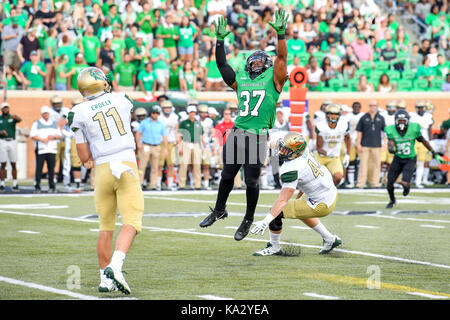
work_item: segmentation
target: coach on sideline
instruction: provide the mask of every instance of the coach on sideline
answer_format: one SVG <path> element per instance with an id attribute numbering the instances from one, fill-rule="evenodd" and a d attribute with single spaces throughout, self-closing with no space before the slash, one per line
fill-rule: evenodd
<path id="1" fill-rule="evenodd" d="M 46 162 L 48 171 L 49 193 L 56 193 L 54 177 L 54 172 L 56 159 L 57 147 L 58 142 L 61 138 L 62 134 L 58 126 L 58 124 L 50 119 L 51 108 L 47 106 L 43 106 L 41 109 L 41 118 L 33 123 L 30 132 L 30 136 L 37 144 L 35 182 L 35 192 L 40 193 L 41 191 L 40 184 L 44 162 Z"/>
<path id="2" fill-rule="evenodd" d="M 0 171 L 0 191 L 5 191 L 6 165 L 8 161 L 10 162 L 12 169 L 13 186 L 12 189 L 14 191 L 18 191 L 16 162 L 17 162 L 17 140 L 15 139 L 16 131 L 16 123 L 23 121 L 19 116 L 10 114 L 10 107 L 7 101 L 1 104 L 0 129 L 0 162 L 1 166 Z"/>

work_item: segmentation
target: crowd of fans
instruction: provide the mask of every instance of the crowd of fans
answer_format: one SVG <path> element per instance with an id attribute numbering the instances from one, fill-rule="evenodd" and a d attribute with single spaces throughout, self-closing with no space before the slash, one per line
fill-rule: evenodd
<path id="1" fill-rule="evenodd" d="M 96 66 L 103 69 L 111 79 L 115 90 L 138 90 L 149 96 L 158 91 L 181 91 L 185 92 L 226 90 L 215 62 L 214 44 L 215 40 L 214 21 L 220 16 L 227 16 L 230 33 L 226 40 L 228 61 L 234 69 L 243 65 L 249 51 L 259 48 L 275 55 L 276 36 L 268 24 L 278 6 L 282 6 L 291 16 L 287 34 L 289 71 L 298 66 L 306 67 L 309 77 L 308 88 L 314 91 L 358 91 L 449 90 L 450 28 L 447 1 L 427 0 L 400 2 L 405 8 L 418 16 L 426 25 L 422 40 L 410 41 L 404 25 L 400 25 L 392 14 L 384 15 L 374 0 L 263 0 L 136 0 L 128 1 L 106 0 L 73 0 L 69 1 L 49 0 L 3 0 L 0 5 L 1 37 L 8 89 L 49 90 L 77 90 L 77 74 L 86 66 Z"/>

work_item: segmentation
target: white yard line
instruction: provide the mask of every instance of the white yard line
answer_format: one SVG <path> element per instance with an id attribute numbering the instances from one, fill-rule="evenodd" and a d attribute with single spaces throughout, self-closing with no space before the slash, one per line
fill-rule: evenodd
<path id="1" fill-rule="evenodd" d="M 444 229 L 445 227 L 446 226 L 434 225 L 426 225 L 424 224 L 419 226 L 427 228 Z"/>
<path id="2" fill-rule="evenodd" d="M 443 220 L 419 218 L 410 218 L 394 216 L 390 216 L 381 214 L 368 214 L 363 216 L 368 217 L 382 218 L 396 220 L 408 221 L 425 222 L 429 222 L 446 223 L 450 223 L 450 220 Z"/>
<path id="3" fill-rule="evenodd" d="M 450 265 L 438 264 L 429 262 L 384 255 L 353 250 L 340 249 L 338 248 L 333 251 L 345 253 L 365 256 L 401 262 L 422 265 L 439 268 L 448 269 L 450 270 Z M 189 231 L 182 229 L 161 228 L 157 227 L 142 226 L 142 229 L 153 231 L 160 231 L 171 232 L 195 235 L 234 239 L 233 235 L 218 234 L 193 231 Z M 29 213 L 1 210 L 0 213 L 16 215 L 37 217 L 81 222 L 94 223 L 98 223 L 97 220 L 84 219 L 67 217 L 49 215 Z M 308 248 L 317 248 L 321 250 L 322 246 L 310 245 L 288 242 L 280 242 L 281 244 L 297 246 Z M 246 241 L 263 242 L 267 242 L 267 239 L 248 238 L 247 236 Z M 120 222 L 115 225 L 121 226 Z"/>
<path id="4" fill-rule="evenodd" d="M 363 225 L 356 225 L 354 226 L 358 228 L 373 229 L 378 229 L 381 228 L 377 226 Z"/>
<path id="5" fill-rule="evenodd" d="M 311 297 L 323 299 L 330 300 L 335 300 L 340 299 L 339 297 L 323 295 L 315 293 L 303 293 L 303 295 Z"/>
<path id="6" fill-rule="evenodd" d="M 448 299 L 448 297 L 444 296 L 430 294 L 418 292 L 407 292 L 407 294 L 418 296 L 434 299 Z"/>
<path id="7" fill-rule="evenodd" d="M 40 234 L 40 232 L 25 230 L 19 230 L 18 232 L 22 233 L 31 234 Z"/>
<path id="8" fill-rule="evenodd" d="M 196 296 L 207 300 L 233 300 L 235 299 L 223 297 L 212 295 L 198 295 Z"/>

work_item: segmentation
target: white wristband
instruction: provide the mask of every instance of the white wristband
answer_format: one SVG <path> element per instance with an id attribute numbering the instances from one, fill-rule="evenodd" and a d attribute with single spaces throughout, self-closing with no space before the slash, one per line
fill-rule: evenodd
<path id="1" fill-rule="evenodd" d="M 268 224 L 269 224 L 276 218 L 270 213 L 268 213 L 264 219 L 264 221 Z"/>

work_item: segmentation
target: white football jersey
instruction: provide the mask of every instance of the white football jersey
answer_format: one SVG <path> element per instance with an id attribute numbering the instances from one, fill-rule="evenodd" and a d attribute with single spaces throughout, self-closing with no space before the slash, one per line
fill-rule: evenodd
<path id="1" fill-rule="evenodd" d="M 176 128 L 178 124 L 178 116 L 173 112 L 171 112 L 168 117 L 167 115 L 161 114 L 158 119 L 160 121 L 165 125 L 167 139 L 169 143 L 175 143 L 176 141 Z"/>
<path id="2" fill-rule="evenodd" d="M 384 111 L 380 114 L 384 117 L 385 123 L 386 128 L 387 126 L 395 124 L 395 113 L 391 115 L 386 111 Z"/>
<path id="3" fill-rule="evenodd" d="M 422 116 L 421 116 L 415 112 L 411 112 L 410 115 L 410 122 L 414 122 L 418 123 L 421 127 L 421 133 L 424 138 L 429 141 L 430 139 L 428 130 L 430 126 L 434 123 L 434 121 L 431 114 L 430 113 L 426 113 Z"/>
<path id="4" fill-rule="evenodd" d="M 301 191 L 308 196 L 307 205 L 314 209 L 320 202 L 324 202 L 327 206 L 331 206 L 336 198 L 337 190 L 334 184 L 332 176 L 328 169 L 319 163 L 312 153 L 306 148 L 302 155 L 302 156 L 290 161 L 285 161 L 280 168 L 280 175 L 283 188 L 290 188 L 303 190 Z"/>
<path id="5" fill-rule="evenodd" d="M 135 150 L 135 142 L 131 124 L 131 115 L 133 108 L 132 102 L 122 93 L 106 93 L 91 100 L 87 100 L 75 106 L 69 114 L 69 124 L 71 129 L 76 132 L 75 135 L 77 143 L 88 142 L 94 160 L 97 165 L 115 160 L 128 161 L 136 161 L 134 150 Z M 78 133 L 82 131 L 82 136 Z"/>
<path id="6" fill-rule="evenodd" d="M 211 142 L 212 134 L 212 130 L 214 127 L 214 123 L 212 119 L 208 117 L 205 118 L 200 120 L 202 126 L 206 144 L 206 146 L 210 146 Z"/>
<path id="7" fill-rule="evenodd" d="M 351 112 L 352 113 L 348 113 L 345 118 L 346 118 L 349 124 L 349 131 L 352 143 L 355 143 L 357 139 L 357 133 L 356 128 L 358 123 L 360 119 L 364 114 L 365 113 L 360 112 L 357 114 L 355 114 Z"/>
<path id="8" fill-rule="evenodd" d="M 322 137 L 323 141 L 323 148 L 326 152 L 328 157 L 336 157 L 340 156 L 341 150 L 341 144 L 344 139 L 345 135 L 349 133 L 349 124 L 347 120 L 342 117 L 339 119 L 335 128 L 330 128 L 327 121 L 319 122 L 316 127 L 316 131 L 317 135 Z"/>
<path id="9" fill-rule="evenodd" d="M 316 110 L 318 111 L 314 112 L 313 121 L 313 123 L 316 127 L 320 122 L 326 122 L 326 113 L 321 110 Z"/>

